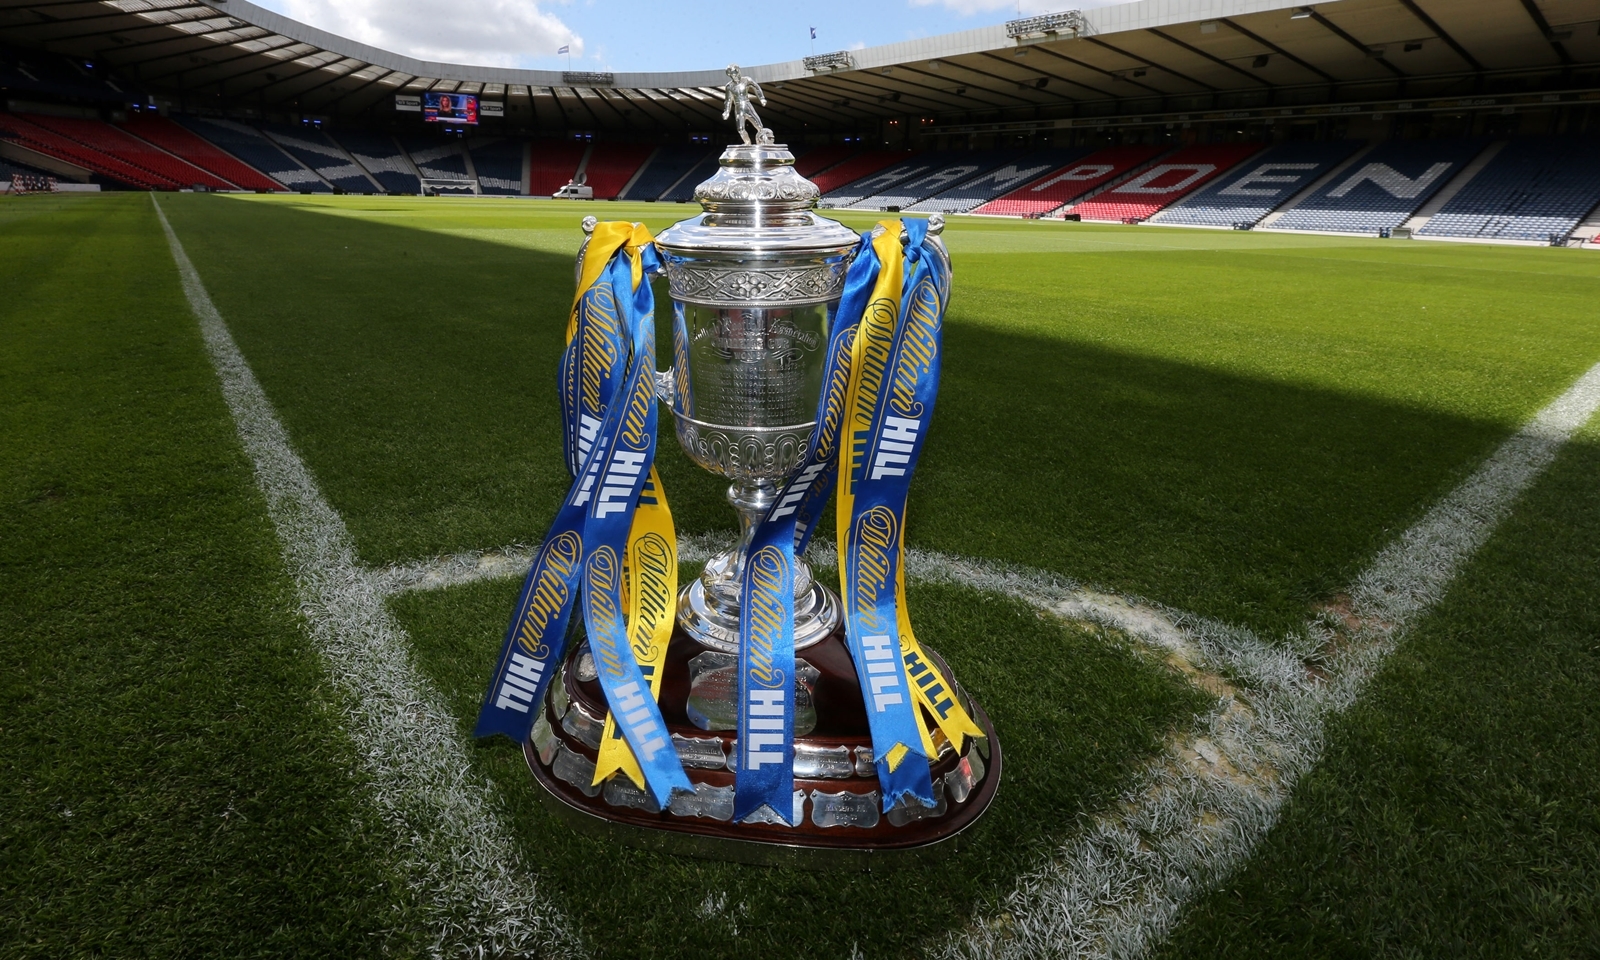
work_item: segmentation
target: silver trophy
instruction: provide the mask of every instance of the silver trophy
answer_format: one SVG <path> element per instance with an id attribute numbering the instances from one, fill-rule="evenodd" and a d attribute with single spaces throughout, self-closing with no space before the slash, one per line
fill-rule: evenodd
<path id="1" fill-rule="evenodd" d="M 673 225 L 657 237 L 675 309 L 683 315 L 686 337 L 673 345 L 671 369 L 658 376 L 657 393 L 671 408 L 680 445 L 698 465 L 731 481 L 727 496 L 740 517 L 739 544 L 714 557 L 678 597 L 678 624 L 664 668 L 660 708 L 695 792 L 677 792 L 665 808 L 623 774 L 594 782 L 608 704 L 597 682 L 596 663 L 586 643 L 571 648 L 523 751 L 532 774 L 579 828 L 620 824 L 649 830 L 648 845 L 706 856 L 792 865 L 801 851 L 826 863 L 879 864 L 906 851 L 945 843 L 982 815 L 998 789 L 1002 756 L 990 721 L 930 646 L 921 649 L 931 668 L 983 731 L 967 745 L 957 747 L 942 731 L 931 731 L 933 808 L 905 799 L 885 812 L 860 680 L 842 631 L 840 598 L 813 578 L 804 560 L 796 563 L 795 643 L 809 652 L 795 661 L 793 822 L 774 815 L 731 822 L 735 807 L 740 591 L 746 551 L 756 526 L 807 455 L 831 332 L 858 234 L 813 212 L 820 191 L 795 171 L 793 154 L 766 129 L 748 101 L 761 99 L 761 88 L 730 66 L 724 104 L 745 142 L 726 147 L 717 173 L 695 190 L 704 213 Z M 930 217 L 929 235 L 936 236 L 943 222 Z"/>
<path id="2" fill-rule="evenodd" d="M 659 383 L 660 395 L 673 411 L 679 444 L 699 466 L 733 481 L 727 494 L 740 519 L 740 543 L 710 559 L 701 577 L 681 591 L 678 623 L 692 638 L 713 649 L 736 654 L 739 640 L 739 598 L 744 553 L 756 526 L 806 454 L 822 384 L 829 335 L 857 234 L 846 226 L 813 213 L 820 190 L 794 170 L 794 156 L 785 145 L 775 144 L 747 101 L 755 83 L 737 78 L 737 67 L 729 67 L 728 113 L 757 127 L 757 142 L 729 145 L 722 154 L 718 172 L 694 191 L 705 213 L 673 225 L 656 238 L 664 258 L 671 298 L 684 313 L 688 342 Z M 795 648 L 816 644 L 840 624 L 839 597 L 814 579 L 803 560 L 796 565 Z"/>

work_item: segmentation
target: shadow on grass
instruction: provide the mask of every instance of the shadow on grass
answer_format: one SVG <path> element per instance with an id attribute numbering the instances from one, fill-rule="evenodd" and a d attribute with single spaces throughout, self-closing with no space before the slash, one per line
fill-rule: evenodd
<path id="1" fill-rule="evenodd" d="M 1061 339 L 1006 334 L 962 324 L 958 309 L 947 328 L 944 382 L 928 450 L 914 487 L 910 536 L 917 545 L 1033 565 L 1274 633 L 1299 624 L 1309 604 L 1342 587 L 1379 546 L 1423 511 L 1504 435 L 1504 427 L 1352 395 L 1247 378 L 1074 341 L 1069 322 Z M 175 226 L 298 446 L 372 563 L 538 539 L 565 490 L 553 383 L 572 286 L 571 258 L 399 226 L 211 197 L 181 197 L 168 204 Z M 680 532 L 732 528 L 719 481 L 689 464 L 665 430 L 659 460 Z M 529 226 L 547 230 L 555 219 L 530 206 Z"/>

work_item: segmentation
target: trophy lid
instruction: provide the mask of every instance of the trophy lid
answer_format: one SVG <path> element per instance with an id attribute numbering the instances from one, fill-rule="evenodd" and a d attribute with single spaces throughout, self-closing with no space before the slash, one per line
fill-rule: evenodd
<path id="1" fill-rule="evenodd" d="M 794 170 L 794 157 L 786 145 L 771 143 L 743 143 L 726 146 L 714 175 L 696 187 L 694 196 L 706 212 L 671 226 L 657 237 L 657 243 L 668 250 L 691 256 L 708 254 L 779 255 L 786 251 L 805 254 L 851 247 L 858 241 L 857 233 L 844 225 L 816 214 L 813 209 L 820 196 L 820 188 Z"/>

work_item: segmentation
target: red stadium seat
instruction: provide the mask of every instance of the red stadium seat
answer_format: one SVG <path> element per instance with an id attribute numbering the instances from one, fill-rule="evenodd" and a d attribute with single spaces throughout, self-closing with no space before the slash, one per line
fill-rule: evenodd
<path id="1" fill-rule="evenodd" d="M 1055 170 L 973 210 L 977 214 L 1042 217 L 1098 187 L 1126 174 L 1160 154 L 1166 148 L 1154 146 L 1121 146 L 1100 151 Z"/>
<path id="2" fill-rule="evenodd" d="M 124 126 L 128 132 L 242 189 L 284 191 L 283 186 L 180 125 L 166 118 L 146 115 L 131 117 Z"/>
<path id="3" fill-rule="evenodd" d="M 176 189 L 179 184 L 164 177 L 131 165 L 113 156 L 102 153 L 82 143 L 14 114 L 0 114 L 0 134 L 30 148 L 76 165 L 129 186 L 145 189 Z"/>
<path id="4" fill-rule="evenodd" d="M 1119 185 L 1074 206 L 1068 211 L 1088 220 L 1115 221 L 1127 223 L 1140 222 L 1164 207 L 1180 199 L 1262 149 L 1264 145 L 1257 143 L 1200 144 L 1179 150 Z"/>
<path id="5" fill-rule="evenodd" d="M 40 116 L 30 118 L 38 125 L 79 143 L 101 154 L 148 173 L 169 189 L 199 185 L 215 189 L 234 189 L 233 184 L 116 127 L 99 120 Z"/>
<path id="6" fill-rule="evenodd" d="M 628 183 L 633 175 L 655 150 L 650 145 L 597 143 L 592 150 L 585 172 L 587 185 L 591 187 L 595 199 L 614 199 Z"/>

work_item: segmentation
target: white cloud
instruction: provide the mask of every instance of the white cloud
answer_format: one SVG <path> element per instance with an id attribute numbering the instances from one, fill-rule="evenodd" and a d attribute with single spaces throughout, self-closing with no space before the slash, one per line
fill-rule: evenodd
<path id="1" fill-rule="evenodd" d="M 286 15 L 319 28 L 390 51 L 427 60 L 495 66 L 514 66 L 532 58 L 554 56 L 561 45 L 570 45 L 574 60 L 583 55 L 584 41 L 559 18 L 540 9 L 535 0 L 479 0 L 469 5 L 456 5 L 437 0 L 284 0 L 281 7 Z"/>
<path id="2" fill-rule="evenodd" d="M 1133 0 L 909 0 L 911 6 L 942 6 L 961 15 L 970 16 L 975 14 L 1000 12 L 1005 14 L 1025 16 L 1063 11 L 1070 9 L 1087 9 L 1125 3 Z"/>

